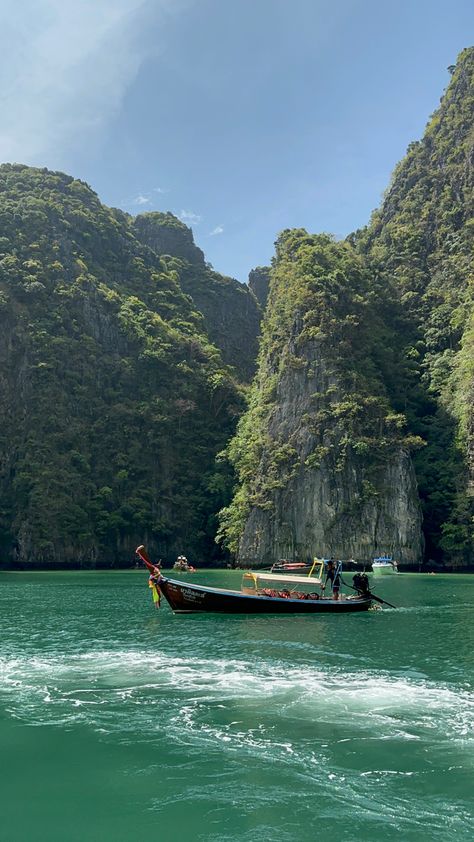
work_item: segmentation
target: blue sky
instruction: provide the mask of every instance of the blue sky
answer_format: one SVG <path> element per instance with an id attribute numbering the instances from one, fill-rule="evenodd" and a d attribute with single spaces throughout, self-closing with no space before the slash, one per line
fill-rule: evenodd
<path id="1" fill-rule="evenodd" d="M 249 270 L 270 260 L 276 235 L 285 227 L 305 227 L 311 231 L 329 231 L 340 237 L 365 224 L 389 182 L 391 172 L 411 141 L 419 138 L 449 79 L 448 68 L 462 48 L 474 44 L 474 3 L 470 0 L 396 0 L 93 0 L 0 0 L 0 88 L 1 94 L 0 161 L 16 161 L 63 170 L 90 183 L 105 203 L 136 213 L 146 210 L 171 210 L 192 226 L 196 241 L 217 270 L 246 281 Z"/>

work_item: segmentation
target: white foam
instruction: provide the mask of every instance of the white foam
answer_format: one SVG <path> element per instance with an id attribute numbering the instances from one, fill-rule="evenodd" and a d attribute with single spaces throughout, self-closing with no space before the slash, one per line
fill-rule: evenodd
<path id="1" fill-rule="evenodd" d="M 74 655 L 0 658 L 0 673 L 3 678 L 0 694 L 19 717 L 25 709 L 24 719 L 41 715 L 49 722 L 48 707 L 55 708 L 55 719 L 61 709 L 68 718 L 72 707 L 91 710 L 90 718 L 107 716 L 101 709 L 114 702 L 127 702 L 137 707 L 149 705 L 161 698 L 197 702 L 207 707 L 235 702 L 252 705 L 259 712 L 271 707 L 278 710 L 280 718 L 297 717 L 300 723 L 312 723 L 316 719 L 335 724 L 347 722 L 361 731 L 370 729 L 380 738 L 397 736 L 402 739 L 418 739 L 434 732 L 446 738 L 469 739 L 474 731 L 474 696 L 469 690 L 450 685 L 430 682 L 419 674 L 404 676 L 372 671 L 351 672 L 342 668 L 292 667 L 255 660 L 250 663 L 236 659 L 207 659 L 195 657 L 173 657 L 159 652 L 145 653 L 132 650 L 113 651 L 103 650 Z"/>

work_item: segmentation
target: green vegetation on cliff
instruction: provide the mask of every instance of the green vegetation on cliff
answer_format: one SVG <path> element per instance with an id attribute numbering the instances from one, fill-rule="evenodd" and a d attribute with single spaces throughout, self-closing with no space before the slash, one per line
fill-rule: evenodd
<path id="1" fill-rule="evenodd" d="M 153 554 L 168 556 L 183 548 L 195 557 L 212 554 L 215 512 L 226 499 L 228 479 L 214 461 L 233 429 L 243 403 L 232 372 L 223 363 L 219 350 L 208 340 L 203 318 L 179 284 L 182 260 L 168 256 L 159 257 L 137 240 L 128 215 L 104 207 L 87 185 L 62 174 L 7 164 L 0 168 L 0 555 L 2 562 L 76 563 L 130 562 L 136 543 L 146 539 Z"/>
<path id="2" fill-rule="evenodd" d="M 212 342 L 221 350 L 223 362 L 234 367 L 239 378 L 244 382 L 250 382 L 255 372 L 261 311 L 257 298 L 249 287 L 216 272 L 205 262 L 203 253 L 194 243 L 191 230 L 170 213 L 149 212 L 138 216 L 133 220 L 132 227 L 136 237 L 154 251 L 158 256 L 173 255 L 173 263 L 178 267 L 180 287 L 192 300 L 195 307 L 203 315 L 206 332 Z"/>
<path id="3" fill-rule="evenodd" d="M 357 254 L 349 243 L 337 243 L 327 235 L 310 235 L 304 230 L 284 231 L 277 242 L 261 344 L 259 373 L 253 386 L 249 410 L 240 423 L 227 452 L 238 473 L 240 485 L 232 504 L 223 511 L 221 536 L 232 551 L 237 552 L 248 517 L 254 508 L 266 511 L 271 520 L 284 490 L 293 499 L 310 480 L 301 469 L 321 475 L 323 484 L 327 478 L 352 475 L 349 507 L 340 507 L 336 520 L 346 519 L 347 528 L 359 518 L 368 501 L 372 501 L 386 493 L 385 475 L 392 459 L 398 460 L 401 452 L 422 445 L 422 441 L 405 430 L 406 418 L 393 410 L 384 382 L 386 372 L 402 362 L 397 357 L 395 336 L 383 318 L 383 296 L 367 270 L 363 258 Z M 331 508 L 332 496 L 321 504 Z"/>
<path id="4" fill-rule="evenodd" d="M 238 473 L 238 485 L 232 504 L 222 512 L 221 536 L 235 552 L 256 509 L 272 511 L 277 531 L 285 514 L 275 514 L 276 489 L 289 488 L 302 463 L 301 447 L 284 438 L 282 419 L 291 389 L 289 371 L 304 372 L 310 389 L 309 343 L 317 343 L 323 364 L 319 373 L 323 386 L 314 397 L 312 411 L 300 416 L 292 434 L 297 442 L 303 430 L 314 435 L 314 450 L 303 464 L 327 471 L 339 471 L 349 451 L 362 457 L 370 474 L 380 455 L 387 469 L 397 447 L 411 447 L 423 512 L 426 556 L 451 565 L 474 563 L 474 130 L 474 48 L 462 51 L 448 88 L 421 141 L 410 145 L 405 159 L 398 165 L 380 210 L 375 212 L 369 226 L 336 245 L 325 236 L 314 237 L 303 231 L 284 232 L 276 246 L 257 378 L 252 391 L 250 407 L 227 451 Z M 367 475 L 364 487 L 367 493 L 381 493 Z"/>
<path id="5" fill-rule="evenodd" d="M 397 167 L 381 209 L 375 213 L 367 230 L 357 234 L 356 241 L 374 271 L 380 274 L 397 304 L 400 338 L 418 381 L 416 389 L 405 387 L 405 395 L 399 393 L 398 402 L 407 413 L 411 429 L 426 440 L 427 445 L 414 459 L 424 511 L 428 554 L 451 563 L 471 563 L 474 555 L 474 479 L 473 400 L 474 388 L 473 355 L 474 281 L 474 52 L 472 48 L 461 53 L 448 88 L 421 141 L 411 144 L 405 158 Z"/>

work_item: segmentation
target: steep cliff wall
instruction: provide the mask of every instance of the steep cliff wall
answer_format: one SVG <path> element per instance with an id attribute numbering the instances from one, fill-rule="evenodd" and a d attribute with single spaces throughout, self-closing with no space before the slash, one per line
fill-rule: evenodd
<path id="1" fill-rule="evenodd" d="M 304 559 L 313 557 L 315 553 L 346 558 L 370 559 L 375 553 L 390 552 L 403 563 L 418 563 L 422 555 L 421 520 L 415 477 L 408 448 L 394 442 L 376 458 L 365 441 L 364 418 L 360 419 L 361 438 L 350 447 L 344 441 L 347 428 L 341 417 L 336 432 L 331 414 L 345 400 L 335 387 L 334 372 L 328 377 L 319 349 L 315 345 L 306 347 L 304 354 L 305 368 L 282 377 L 278 389 L 278 406 L 269 425 L 267 447 L 281 449 L 287 443 L 291 450 L 279 466 L 284 468 L 279 481 L 282 487 L 274 487 L 262 503 L 251 508 L 239 545 L 239 558 L 242 563 L 268 563 L 278 558 Z M 310 419 L 324 411 L 323 406 L 328 407 L 324 428 L 316 433 Z M 315 401 L 311 395 L 331 390 L 331 402 Z M 273 454 L 262 451 L 262 463 L 271 461 Z M 393 435 L 387 423 L 387 435 Z"/>
<path id="2" fill-rule="evenodd" d="M 14 165 L 0 166 L 0 527 L 0 563 L 40 564 L 130 564 L 138 541 L 148 541 L 152 553 L 170 559 L 183 548 L 195 557 L 213 555 L 216 510 L 226 495 L 226 474 L 215 466 L 215 457 L 227 441 L 243 404 L 239 391 L 217 348 L 208 341 L 203 320 L 181 288 L 172 258 L 159 258 L 133 236 L 128 216 L 105 208 L 88 186 L 63 174 Z"/>
<path id="3" fill-rule="evenodd" d="M 259 369 L 248 410 L 228 451 L 241 481 L 233 503 L 222 514 L 222 533 L 242 563 L 267 563 L 279 557 L 300 558 L 320 554 L 367 559 L 375 552 L 393 552 L 404 563 L 418 562 L 422 555 L 421 517 L 415 479 L 409 449 L 422 443 L 404 432 L 405 417 L 393 411 L 384 385 L 383 368 L 394 364 L 389 349 L 394 338 L 384 321 L 364 265 L 349 244 L 337 244 L 326 236 L 310 236 L 304 231 L 285 232 L 278 242 L 263 330 Z"/>
<path id="4" fill-rule="evenodd" d="M 265 310 L 268 300 L 270 281 L 270 267 L 257 267 L 249 272 L 248 285 L 254 294 L 263 310 Z"/>
<path id="5" fill-rule="evenodd" d="M 418 374 L 418 386 L 397 399 L 407 413 L 411 428 L 425 439 L 428 445 L 414 458 L 423 507 L 428 554 L 451 563 L 474 563 L 474 467 L 473 414 L 474 370 L 472 362 L 472 330 L 474 308 L 474 47 L 461 53 L 439 108 L 432 117 L 421 141 L 411 144 L 405 158 L 397 167 L 381 208 L 375 214 L 367 230 L 358 234 L 360 248 L 371 263 L 373 272 L 382 276 L 400 306 L 399 334 L 406 358 Z"/>

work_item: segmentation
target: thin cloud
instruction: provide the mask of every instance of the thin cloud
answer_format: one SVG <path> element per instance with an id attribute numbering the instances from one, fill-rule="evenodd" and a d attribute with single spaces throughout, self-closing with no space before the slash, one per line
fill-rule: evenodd
<path id="1" fill-rule="evenodd" d="M 169 189 L 159 187 L 155 187 L 154 189 L 153 187 L 153 192 L 155 192 L 159 194 L 166 194 L 170 192 Z"/>
<path id="2" fill-rule="evenodd" d="M 136 198 L 132 200 L 132 204 L 137 205 L 145 205 L 150 203 L 151 199 L 147 196 L 140 194 L 136 197 Z"/>
<path id="3" fill-rule="evenodd" d="M 209 231 L 209 236 L 213 236 L 222 234 L 224 231 L 224 227 L 221 225 L 217 225 L 210 233 Z"/>
<path id="4" fill-rule="evenodd" d="M 160 44 L 143 37 L 149 26 L 150 13 L 155 24 L 162 16 L 178 11 L 193 0 L 154 0 L 153 6 L 146 0 L 84 0 L 74 3 L 63 0 L 24 0 L 20 4 L 10 1 L 2 4 L 0 35 L 0 89 L 2 93 L 2 125 L 0 131 L 0 160 L 61 167 L 68 164 L 77 148 L 89 148 L 99 141 L 107 124 L 119 110 L 126 91 L 135 78 L 143 62 L 159 51 Z"/>
<path id="5" fill-rule="evenodd" d="M 202 219 L 202 216 L 191 211 L 187 210 L 181 210 L 179 217 L 183 222 L 196 225 L 200 223 Z"/>

